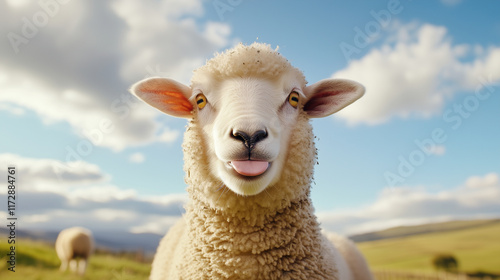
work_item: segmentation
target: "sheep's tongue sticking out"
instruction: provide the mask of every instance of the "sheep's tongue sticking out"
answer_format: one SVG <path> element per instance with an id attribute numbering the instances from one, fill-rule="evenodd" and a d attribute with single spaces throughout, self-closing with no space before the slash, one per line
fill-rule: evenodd
<path id="1" fill-rule="evenodd" d="M 268 169 L 269 163 L 265 161 L 254 161 L 249 160 L 245 161 L 232 161 L 231 163 L 235 171 L 240 174 L 246 176 L 257 176 L 263 173 Z"/>

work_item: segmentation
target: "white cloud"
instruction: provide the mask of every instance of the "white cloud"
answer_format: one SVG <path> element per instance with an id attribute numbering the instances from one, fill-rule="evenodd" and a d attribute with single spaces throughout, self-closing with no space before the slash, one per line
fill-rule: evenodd
<path id="1" fill-rule="evenodd" d="M 496 187 L 494 186 L 498 184 L 499 178 L 497 174 L 495 173 L 490 173 L 483 177 L 477 176 L 469 177 L 465 183 L 465 187 L 472 189 Z"/>
<path id="2" fill-rule="evenodd" d="M 20 8 L 25 6 L 29 4 L 29 0 L 7 0 L 6 3 L 11 7 L 16 8 Z"/>
<path id="3" fill-rule="evenodd" d="M 101 208 L 95 210 L 90 214 L 94 216 L 99 220 L 109 222 L 113 221 L 120 220 L 131 222 L 135 220 L 137 220 L 138 215 L 139 214 L 131 210 L 115 209 L 105 208 Z"/>
<path id="4" fill-rule="evenodd" d="M 120 74 L 124 80 L 134 81 L 143 77 L 146 69 L 158 65 L 160 69 L 166 69 L 161 73 L 188 85 L 193 70 L 202 65 L 207 57 L 220 48 L 227 46 L 231 30 L 229 25 L 224 23 L 209 22 L 200 28 L 192 17 L 202 14 L 202 2 L 198 0 L 187 1 L 181 4 L 182 1 L 153 1 L 145 3 L 127 0 L 128 1 L 117 1 L 111 6 L 115 13 L 128 25 L 128 32 L 126 33 L 124 50 L 126 59 Z M 172 3 L 179 8 L 172 9 Z M 181 16 L 191 16 L 180 19 Z M 149 17 L 144 17 L 145 13 Z"/>
<path id="5" fill-rule="evenodd" d="M 415 117 L 427 117 L 435 115 L 441 111 L 446 101 L 459 91 L 470 91 L 481 85 L 482 81 L 497 82 L 500 78 L 500 47 L 496 46 L 484 50 L 481 46 L 463 45 L 453 44 L 447 33 L 447 28 L 426 24 L 420 25 L 416 24 L 402 25 L 395 23 L 390 29 L 394 32 L 380 48 L 373 49 L 360 59 L 350 61 L 347 67 L 333 74 L 334 78 L 347 78 L 361 82 L 366 88 L 365 96 L 336 115 L 353 124 L 358 123 L 377 124 L 385 122 L 394 117 L 404 118 Z M 473 57 L 472 61 L 464 61 L 468 55 Z"/>
<path id="6" fill-rule="evenodd" d="M 163 235 L 167 232 L 166 228 L 167 229 L 174 225 L 181 217 L 175 216 L 176 217 L 168 216 L 163 216 L 157 215 L 155 216 L 151 216 L 144 218 L 142 223 L 136 226 L 132 226 L 130 229 L 130 233 L 154 233 L 158 234 Z"/>
<path id="7" fill-rule="evenodd" d="M 142 196 L 145 201 L 166 205 L 175 204 L 181 205 L 187 202 L 187 198 L 185 194 L 169 194 L 167 195 L 161 196 L 155 195 L 157 196 Z"/>
<path id="8" fill-rule="evenodd" d="M 429 153 L 435 155 L 441 156 L 445 154 L 446 150 L 446 147 L 442 145 L 434 145 L 429 148 L 428 149 Z"/>
<path id="9" fill-rule="evenodd" d="M 158 141 L 161 142 L 169 143 L 174 141 L 179 137 L 180 133 L 180 132 L 176 130 L 172 130 L 167 127 L 165 127 L 158 137 Z"/>
<path id="10" fill-rule="evenodd" d="M 231 31 L 228 24 L 214 22 L 201 23 L 196 19 L 204 13 L 202 0 L 141 1 L 118 0 L 110 2 L 83 2 L 73 1 L 60 6 L 45 26 L 34 26 L 31 36 L 24 36 L 23 18 L 32 19 L 35 14 L 45 12 L 37 1 L 14 6 L 10 3 L 0 2 L 0 30 L 2 34 L 14 33 L 28 40 L 16 46 L 7 39 L 5 44 L 0 44 L 0 56 L 2 63 L 0 67 L 0 110 L 19 115 L 26 110 L 35 112 L 44 123 L 65 122 L 71 125 L 75 133 L 83 138 L 88 138 L 95 145 L 109 148 L 115 151 L 121 151 L 127 147 L 145 145 L 155 142 L 173 142 L 180 132 L 158 121 L 159 112 L 142 104 L 127 91 L 131 84 L 149 75 L 166 75 L 188 84 L 193 69 L 203 64 L 206 58 L 228 44 Z"/>
<path id="11" fill-rule="evenodd" d="M 0 155 L 0 163 L 12 165 L 16 167 L 22 175 L 23 186 L 23 190 L 36 190 L 60 192 L 64 192 L 73 187 L 77 187 L 82 185 L 95 184 L 101 183 L 109 180 L 109 176 L 103 173 L 97 165 L 82 161 L 74 161 L 66 162 L 50 159 L 27 158 L 13 154 L 5 153 Z"/>
<path id="12" fill-rule="evenodd" d="M 15 106 L 6 104 L 4 103 L 5 104 L 0 103 L 0 111 L 6 111 L 13 115 L 15 115 L 19 116 L 24 115 L 25 111 L 25 110 L 20 107 Z"/>
<path id="13" fill-rule="evenodd" d="M 129 158 L 129 161 L 135 163 L 141 163 L 145 161 L 145 157 L 144 154 L 140 153 L 136 153 L 132 154 Z"/>
<path id="14" fill-rule="evenodd" d="M 481 177 L 471 177 L 462 185 L 452 189 L 433 193 L 421 187 L 386 188 L 380 193 L 379 197 L 374 203 L 358 209 L 318 213 L 319 220 L 326 229 L 347 234 L 360 233 L 382 229 L 394 226 L 409 225 L 456 219 L 493 217 L 500 217 L 500 181 L 497 173 L 491 173 Z"/>
<path id="15" fill-rule="evenodd" d="M 187 194 L 173 194 L 161 196 L 142 196 L 134 190 L 121 188 L 110 183 L 110 176 L 106 175 L 96 166 L 87 162 L 75 162 L 65 163 L 51 159 L 41 159 L 27 158 L 11 154 L 0 154 L 0 168 L 5 171 L 8 166 L 15 166 L 17 170 L 18 186 L 22 186 L 19 196 L 22 206 L 17 209 L 17 214 L 23 218 L 23 228 L 28 229 L 55 230 L 60 229 L 78 224 L 96 230 L 114 230 L 119 231 L 165 233 L 170 226 L 179 218 L 184 211 L 183 205 L 187 202 Z M 54 171 L 54 166 L 60 166 L 65 164 L 69 167 L 61 175 Z M 6 182 L 2 181 L 0 185 L 0 189 L 6 189 Z M 6 193 L 0 193 L 0 200 L 6 200 Z M 5 217 L 6 213 L 1 208 L 0 217 Z"/>
<path id="16" fill-rule="evenodd" d="M 31 215 L 24 217 L 23 218 L 23 223 L 29 224 L 30 223 L 43 223 L 47 222 L 51 220 L 51 216 L 47 214 L 33 214 L 35 215 Z"/>
<path id="17" fill-rule="evenodd" d="M 113 185 L 109 185 L 101 184 L 97 186 L 83 186 L 78 188 L 74 188 L 69 191 L 64 193 L 65 196 L 73 200 L 73 201 L 83 199 L 100 202 L 107 202 L 113 200 L 118 200 L 133 199 L 137 197 L 137 192 L 132 189 L 122 189 Z"/>
<path id="18" fill-rule="evenodd" d="M 230 43 L 228 39 L 231 33 L 231 28 L 227 24 L 216 22 L 208 22 L 205 29 L 205 38 L 217 46 L 226 46 Z"/>

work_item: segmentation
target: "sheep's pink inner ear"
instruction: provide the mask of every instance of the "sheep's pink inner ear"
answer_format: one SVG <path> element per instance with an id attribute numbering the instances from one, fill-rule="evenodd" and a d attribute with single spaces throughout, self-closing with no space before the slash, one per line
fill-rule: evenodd
<path id="1" fill-rule="evenodd" d="M 365 90 L 362 85 L 354 81 L 338 79 L 325 79 L 305 88 L 304 91 L 308 99 L 303 108 L 310 118 L 318 118 L 325 117 L 337 112 L 357 100 L 364 94 Z"/>
<path id="2" fill-rule="evenodd" d="M 187 118 L 193 117 L 192 116 L 193 105 L 188 100 L 192 92 L 190 88 L 172 79 L 160 78 L 150 78 L 141 81 L 133 85 L 131 89 L 132 93 L 150 105 L 165 113 L 176 117 Z"/>

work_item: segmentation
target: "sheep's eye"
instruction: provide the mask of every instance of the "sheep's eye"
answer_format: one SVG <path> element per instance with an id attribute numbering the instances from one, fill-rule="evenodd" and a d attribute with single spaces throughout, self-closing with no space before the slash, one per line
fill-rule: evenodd
<path id="1" fill-rule="evenodd" d="M 299 94 L 297 92 L 293 91 L 294 92 L 291 92 L 288 98 L 288 101 L 292 107 L 297 108 L 299 100 Z"/>
<path id="2" fill-rule="evenodd" d="M 204 94 L 203 96 L 203 94 L 201 94 L 201 93 L 196 96 L 196 102 L 199 109 L 203 109 L 206 105 L 207 103 L 207 99 Z"/>

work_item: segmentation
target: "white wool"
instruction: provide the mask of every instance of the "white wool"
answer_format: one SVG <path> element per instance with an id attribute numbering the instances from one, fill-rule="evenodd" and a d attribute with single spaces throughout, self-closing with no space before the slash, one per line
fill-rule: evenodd
<path id="1" fill-rule="evenodd" d="M 268 44 L 258 43 L 254 43 L 248 46 L 241 43 L 234 48 L 218 54 L 213 58 L 208 61 L 205 65 L 195 70 L 191 82 L 192 84 L 203 83 L 210 83 L 210 81 L 220 81 L 224 79 L 228 79 L 238 77 L 259 77 L 269 79 L 274 79 L 278 78 L 284 74 L 291 75 L 304 87 L 307 83 L 302 71 L 292 66 L 287 59 L 282 56 L 277 52 L 278 48 L 274 50 Z"/>
<path id="2" fill-rule="evenodd" d="M 150 279 L 298 279 L 369 280 L 373 278 L 363 257 L 351 241 L 333 234 L 322 234 L 310 198 L 310 186 L 317 158 L 310 118 L 329 116 L 358 99 L 364 92 L 363 86 L 353 81 L 326 79 L 307 87 L 303 73 L 267 44 L 254 43 L 248 46 L 241 44 L 216 56 L 194 72 L 190 88 L 170 79 L 154 78 L 145 80 L 133 85 L 132 92 L 151 105 L 168 114 L 191 119 L 184 137 L 184 167 L 190 200 L 182 220 L 170 229 L 159 245 L 152 267 Z M 232 162 L 255 160 L 268 163 L 268 169 L 252 179 L 232 168 Z M 250 144 L 242 137 L 237 137 L 234 131 L 245 132 L 247 138 L 265 130 L 266 136 Z M 198 96 L 202 96 L 200 106 L 197 102 Z"/>
<path id="3" fill-rule="evenodd" d="M 61 231 L 56 240 L 55 246 L 57 255 L 61 261 L 60 271 L 65 271 L 69 265 L 72 272 L 77 272 L 82 275 L 85 273 L 88 260 L 94 249 L 94 242 L 91 231 L 85 228 L 79 227 L 72 227 Z"/>

